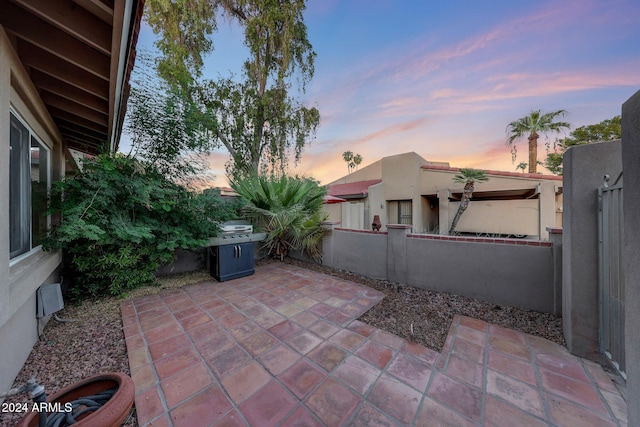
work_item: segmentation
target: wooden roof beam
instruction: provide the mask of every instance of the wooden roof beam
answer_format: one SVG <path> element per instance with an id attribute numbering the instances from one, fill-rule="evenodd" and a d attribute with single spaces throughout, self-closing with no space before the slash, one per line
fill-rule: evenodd
<path id="1" fill-rule="evenodd" d="M 112 8 L 108 6 L 99 0 L 75 0 L 73 1 L 82 7 L 96 16 L 104 22 L 112 26 L 114 12 Z"/>
<path id="2" fill-rule="evenodd" d="M 93 110 L 66 98 L 47 92 L 42 92 L 41 97 L 45 105 L 55 107 L 74 115 L 91 121 L 98 124 L 106 126 L 108 125 L 108 115 Z"/>
<path id="3" fill-rule="evenodd" d="M 31 78 L 35 85 L 42 90 L 62 97 L 68 99 L 85 107 L 90 108 L 98 112 L 105 113 L 108 107 L 108 102 L 92 94 L 51 76 L 34 69 L 31 72 Z"/>
<path id="4" fill-rule="evenodd" d="M 111 51 L 111 26 L 100 19 L 93 14 L 78 5 L 71 0 L 58 0 L 54 2 L 50 0 L 11 0 L 35 15 L 81 41 L 106 55 L 110 55 Z"/>
<path id="5" fill-rule="evenodd" d="M 79 68 L 72 64 L 58 58 L 52 54 L 24 41 L 18 41 L 18 49 L 19 56 L 23 64 L 27 67 L 39 70 L 43 73 L 90 93 L 104 100 L 108 100 L 109 87 L 109 83 Z M 55 67 L 51 65 L 55 63 Z"/>
<path id="6" fill-rule="evenodd" d="M 110 57 L 99 52 L 81 41 L 33 15 L 15 4 L 2 1 L 0 5 L 0 22 L 6 30 L 21 39 L 25 40 L 91 73 L 100 78 L 109 81 L 110 73 Z"/>
<path id="7" fill-rule="evenodd" d="M 105 140 L 108 133 L 107 126 L 95 122 L 76 115 L 52 105 L 48 105 L 49 112 L 54 120 L 55 121 L 59 119 L 67 121 L 88 129 L 105 135 Z"/>

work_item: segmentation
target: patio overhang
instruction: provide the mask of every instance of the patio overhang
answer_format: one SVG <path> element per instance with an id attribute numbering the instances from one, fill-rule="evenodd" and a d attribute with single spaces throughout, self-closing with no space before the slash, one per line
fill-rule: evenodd
<path id="1" fill-rule="evenodd" d="M 123 123 L 129 91 L 129 78 L 135 59 L 135 47 L 145 0 L 0 0 L 0 25 L 6 32 L 18 56 L 68 147 L 87 153 L 95 154 L 106 151 L 112 152 L 117 150 Z"/>

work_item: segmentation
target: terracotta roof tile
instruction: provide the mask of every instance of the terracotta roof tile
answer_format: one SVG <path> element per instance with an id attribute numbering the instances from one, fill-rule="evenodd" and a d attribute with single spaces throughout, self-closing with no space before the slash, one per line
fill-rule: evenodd
<path id="1" fill-rule="evenodd" d="M 502 171 L 490 170 L 483 170 L 489 175 L 506 176 L 511 177 L 544 180 L 551 180 L 562 181 L 564 177 L 554 175 L 534 174 Z M 446 171 L 455 172 L 459 172 L 460 168 L 446 167 L 448 166 L 430 165 L 426 164 L 421 166 L 421 169 L 432 170 Z"/>
<path id="2" fill-rule="evenodd" d="M 351 183 L 343 184 L 336 184 L 329 186 L 328 193 L 331 196 L 339 197 L 344 196 L 362 195 L 364 197 L 368 195 L 368 190 L 370 186 L 375 185 L 383 181 L 379 179 L 375 180 L 360 181 Z"/>

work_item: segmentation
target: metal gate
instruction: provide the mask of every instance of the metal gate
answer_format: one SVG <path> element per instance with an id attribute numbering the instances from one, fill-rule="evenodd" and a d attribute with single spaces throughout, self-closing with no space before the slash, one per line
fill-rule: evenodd
<path id="1" fill-rule="evenodd" d="M 598 190 L 599 260 L 600 325 L 600 350 L 606 356 L 625 379 L 624 313 L 625 309 L 625 290 L 622 255 L 623 243 L 623 197 L 622 172 L 612 186 L 608 185 L 609 175 L 605 175 L 603 187 Z"/>

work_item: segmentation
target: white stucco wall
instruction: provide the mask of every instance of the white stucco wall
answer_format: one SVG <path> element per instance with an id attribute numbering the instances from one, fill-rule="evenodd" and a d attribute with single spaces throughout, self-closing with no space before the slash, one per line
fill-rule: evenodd
<path id="1" fill-rule="evenodd" d="M 15 112 L 50 150 L 52 174 L 52 179 L 59 179 L 64 169 L 63 147 L 60 135 L 57 129 L 18 58 L 4 30 L 0 26 L 0 283 L 0 361 L 0 390 L 5 390 L 9 388 L 37 339 L 37 323 L 35 315 L 35 292 L 40 285 L 57 280 L 54 275 L 61 262 L 61 254 L 57 252 L 44 252 L 38 247 L 10 261 L 9 230 L 9 193 L 10 109 Z"/>

